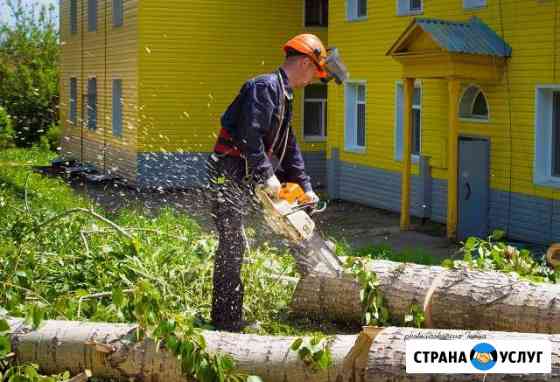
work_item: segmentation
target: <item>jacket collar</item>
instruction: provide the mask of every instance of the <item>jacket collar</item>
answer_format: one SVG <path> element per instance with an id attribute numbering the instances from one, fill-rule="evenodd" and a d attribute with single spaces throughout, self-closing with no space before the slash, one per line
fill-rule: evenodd
<path id="1" fill-rule="evenodd" d="M 285 97 L 289 100 L 291 101 L 293 98 L 293 91 L 291 87 L 289 85 L 288 77 L 284 70 L 281 68 L 279 68 L 278 71 L 280 75 L 279 76 L 284 93 Z"/>

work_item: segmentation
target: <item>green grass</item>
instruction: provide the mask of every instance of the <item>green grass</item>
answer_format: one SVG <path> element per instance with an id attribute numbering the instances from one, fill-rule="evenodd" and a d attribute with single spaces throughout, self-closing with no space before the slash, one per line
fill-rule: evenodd
<path id="1" fill-rule="evenodd" d="M 30 150 L 12 149 L 0 152 L 0 207 L 0 305 L 13 315 L 31 317 L 35 315 L 53 319 L 109 321 L 107 322 L 134 322 L 140 318 L 134 297 L 139 285 L 149 284 L 160 295 L 159 310 L 192 318 L 196 326 L 208 328 L 211 303 L 213 255 L 217 243 L 214 236 L 204 231 L 188 216 L 169 208 L 163 209 L 155 216 L 143 214 L 141 209 L 126 209 L 110 215 L 84 197 L 77 196 L 70 187 L 60 179 L 47 177 L 31 172 L 31 165 L 46 165 L 53 154 L 35 149 Z M 291 323 L 287 318 L 287 309 L 294 287 L 283 285 L 273 278 L 267 265 L 271 260 L 276 273 L 295 276 L 292 258 L 272 247 L 264 246 L 253 250 L 247 255 L 251 263 L 244 266 L 245 308 L 246 320 L 262 322 L 262 333 L 283 334 L 299 334 L 310 330 Z M 77 208 L 88 210 L 109 218 L 127 234 L 122 234 L 109 224 L 98 219 L 85 211 L 64 215 L 65 211 Z M 114 297 L 124 295 L 124 303 L 115 303 Z M 91 297 L 100 293 L 107 293 L 101 297 Z"/>
<path id="2" fill-rule="evenodd" d="M 373 259 L 380 259 L 398 262 L 405 262 L 426 265 L 440 265 L 442 260 L 423 249 L 417 249 L 401 251 L 395 251 L 388 245 L 373 245 L 360 248 L 352 248 L 347 242 L 341 241 L 336 242 L 337 250 L 337 255 L 342 256 L 346 256 L 365 257 Z"/>

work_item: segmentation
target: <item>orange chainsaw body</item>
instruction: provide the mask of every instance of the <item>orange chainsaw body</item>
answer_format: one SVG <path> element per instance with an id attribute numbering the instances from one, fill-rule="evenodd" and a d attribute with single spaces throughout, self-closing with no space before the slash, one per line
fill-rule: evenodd
<path id="1" fill-rule="evenodd" d="M 310 202 L 309 197 L 305 193 L 300 185 L 296 183 L 286 183 L 282 185 L 279 195 L 279 199 L 287 201 L 289 204 L 293 204 L 297 202 L 299 204 L 305 204 Z"/>

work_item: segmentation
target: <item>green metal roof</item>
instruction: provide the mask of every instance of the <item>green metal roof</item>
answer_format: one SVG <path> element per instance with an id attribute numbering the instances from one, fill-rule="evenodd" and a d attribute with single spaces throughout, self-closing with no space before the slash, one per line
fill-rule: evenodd
<path id="1" fill-rule="evenodd" d="M 416 18 L 415 23 L 421 27 L 426 33 L 430 34 L 434 41 L 449 52 L 488 55 L 503 57 L 510 57 L 512 53 L 512 48 L 499 35 L 480 19 L 476 17 L 472 17 L 468 22 L 456 22 L 438 19 L 422 18 Z"/>

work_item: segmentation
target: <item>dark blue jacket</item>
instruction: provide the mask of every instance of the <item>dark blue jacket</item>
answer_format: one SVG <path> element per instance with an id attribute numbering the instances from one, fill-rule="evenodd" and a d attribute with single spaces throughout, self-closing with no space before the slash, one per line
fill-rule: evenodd
<path id="1" fill-rule="evenodd" d="M 305 191 L 311 190 L 310 180 L 305 171 L 304 161 L 291 126 L 293 95 L 292 89 L 289 87 L 286 73 L 280 68 L 276 72 L 259 76 L 249 80 L 243 85 L 239 93 L 223 115 L 221 119 L 222 127 L 228 132 L 232 139 L 248 161 L 251 173 L 259 182 L 276 174 L 281 182 L 292 182 L 300 184 Z M 281 157 L 282 161 L 278 163 Z"/>

